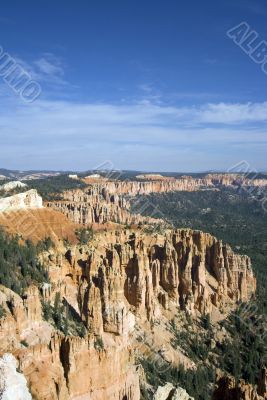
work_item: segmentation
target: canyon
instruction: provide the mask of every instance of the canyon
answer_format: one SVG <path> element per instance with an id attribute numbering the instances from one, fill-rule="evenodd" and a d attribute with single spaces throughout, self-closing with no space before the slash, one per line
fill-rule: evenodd
<path id="1" fill-rule="evenodd" d="M 44 202 L 35 189 L 0 200 L 0 223 L 10 234 L 19 233 L 24 240 L 29 239 L 37 242 L 51 236 L 54 246 L 38 254 L 38 262 L 46 268 L 49 280 L 40 284 L 31 284 L 21 295 L 0 284 L 0 306 L 3 311 L 0 320 L 0 366 L 7 368 L 4 361 L 16 359 L 21 376 L 13 377 L 22 383 L 24 376 L 31 394 L 36 400 L 140 400 L 141 385 L 147 384 L 143 367 L 140 359 L 152 356 L 169 365 L 183 365 L 185 369 L 196 369 L 196 364 L 186 353 L 172 345 L 175 334 L 169 323 L 175 319 L 186 327 L 186 318 L 192 319 L 192 330 L 197 329 L 194 321 L 209 314 L 214 324 L 222 320 L 241 303 L 248 302 L 256 293 L 256 280 L 249 257 L 234 253 L 231 247 L 208 233 L 189 229 L 173 229 L 161 220 L 132 213 L 129 197 L 176 190 L 199 190 L 205 187 L 216 190 L 222 185 L 242 185 L 259 188 L 265 186 L 265 182 L 238 181 L 239 177 L 213 176 L 197 180 L 186 177 L 181 179 L 121 182 L 110 180 L 90 183 L 86 188 L 64 191 L 62 199 Z M 242 383 L 238 400 L 263 400 L 267 394 L 265 371 L 261 380 L 260 389 Z M 147 386 L 152 399 L 191 398 L 182 388 L 175 388 L 170 384 L 160 390 Z M 45 317 L 60 300 L 61 312 L 70 321 L 67 332 L 55 325 L 50 314 Z M 214 399 L 219 400 L 222 392 L 229 393 L 225 400 L 231 399 L 232 383 L 226 379 L 218 381 Z M 88 243 L 79 243 L 75 231 L 88 226 L 94 226 L 94 235 Z M 217 335 L 220 341 L 225 333 L 218 331 Z M 2 379 L 2 393 L 8 381 Z M 24 387 L 23 391 L 28 397 L 28 389 Z"/>
<path id="2" fill-rule="evenodd" d="M 144 217 L 138 213 L 134 214 L 130 212 L 131 206 L 130 202 L 121 195 L 111 193 L 104 187 L 99 187 L 99 185 L 94 185 L 84 190 L 73 190 L 64 192 L 63 199 L 58 201 L 46 202 L 45 205 L 66 215 L 68 219 L 75 223 L 87 225 L 92 224 L 104 224 L 110 222 L 129 225 L 133 224 L 158 222 L 158 220 L 148 217 Z"/>
<path id="3" fill-rule="evenodd" d="M 1 354 L 12 353 L 18 360 L 19 368 L 24 374 L 32 394 L 40 400 L 90 399 L 95 400 L 105 399 L 136 400 L 140 398 L 138 367 L 135 363 L 134 353 L 140 346 L 136 339 L 136 326 L 145 326 L 152 323 L 167 321 L 176 310 L 185 310 L 192 315 L 208 313 L 222 313 L 234 307 L 237 302 L 248 300 L 254 292 L 256 283 L 248 257 L 234 254 L 229 246 L 223 244 L 210 235 L 197 231 L 186 230 L 166 231 L 164 235 L 147 235 L 139 231 L 124 230 L 97 233 L 90 245 L 83 246 L 74 245 L 67 248 L 61 243 L 54 249 L 41 255 L 42 261 L 47 267 L 51 283 L 38 288 L 32 285 L 22 298 L 7 288 L 0 287 L 0 302 L 6 313 L 6 317 L 0 320 L 0 332 Z M 43 319 L 41 301 L 53 301 L 58 292 L 67 306 L 77 314 L 88 330 L 85 337 L 65 336 Z"/>
<path id="4" fill-rule="evenodd" d="M 262 188 L 267 187 L 267 179 L 263 179 L 259 178 L 251 179 L 241 174 L 208 174 L 201 178 L 196 178 L 186 175 L 179 178 L 167 177 L 163 177 L 160 179 L 154 175 L 149 175 L 148 179 L 146 174 L 137 180 L 124 179 L 126 180 L 112 179 L 112 173 L 110 178 L 100 178 L 92 180 L 83 180 L 88 184 L 99 190 L 106 190 L 109 194 L 135 196 L 140 195 L 144 195 L 152 193 L 164 193 L 172 191 L 193 191 L 210 188 L 211 189 L 218 189 L 222 187 L 244 188 L 246 190 L 253 188 Z"/>
<path id="5" fill-rule="evenodd" d="M 157 220 L 151 217 L 144 217 L 142 214 L 148 206 L 153 207 L 149 200 L 146 203 L 145 207 L 139 205 L 138 196 L 144 196 L 154 193 L 163 193 L 184 191 L 213 190 L 219 190 L 224 187 L 230 187 L 236 189 L 242 189 L 254 195 L 259 194 L 267 187 L 267 179 L 248 179 L 236 174 L 210 174 L 204 178 L 196 179 L 189 176 L 185 176 L 179 179 L 164 177 L 161 177 L 165 179 L 157 179 L 152 175 L 153 179 L 144 181 L 132 181 L 128 180 L 122 181 L 103 178 L 98 175 L 85 179 L 88 188 L 65 191 L 62 196 L 63 199 L 46 202 L 45 206 L 61 212 L 64 214 L 73 222 L 86 225 L 91 224 L 103 224 L 111 222 L 130 225 L 134 224 L 159 223 L 163 223 L 164 215 L 161 220 Z"/>

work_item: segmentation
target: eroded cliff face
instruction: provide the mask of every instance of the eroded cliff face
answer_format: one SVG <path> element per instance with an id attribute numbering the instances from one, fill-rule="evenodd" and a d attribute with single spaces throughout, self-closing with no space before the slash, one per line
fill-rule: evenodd
<path id="1" fill-rule="evenodd" d="M 149 178 L 133 181 L 127 180 L 123 181 L 108 179 L 104 181 L 100 179 L 98 183 L 91 183 L 92 187 L 97 188 L 100 190 L 105 190 L 110 194 L 135 196 L 138 195 L 146 195 L 152 193 L 163 193 L 173 191 L 194 191 L 206 188 L 235 187 L 235 188 L 242 187 L 247 188 L 262 187 L 267 186 L 267 179 L 250 179 L 243 175 L 237 174 L 209 174 L 201 178 L 194 178 L 190 176 L 183 176 L 177 179 L 173 178 L 163 177 L 160 179 L 153 177 L 153 175 Z"/>
<path id="2" fill-rule="evenodd" d="M 140 400 L 139 375 L 135 363 L 136 325 L 148 326 L 165 318 L 169 318 L 178 310 L 186 310 L 193 316 L 199 313 L 207 313 L 217 310 L 220 314 L 235 307 L 236 302 L 248 300 L 255 290 L 255 280 L 248 257 L 234 254 L 229 246 L 223 244 L 211 235 L 186 229 L 173 231 L 167 230 L 163 235 L 149 235 L 137 230 L 109 231 L 96 234 L 90 245 L 65 247 L 62 242 L 56 248 L 42 254 L 41 260 L 48 268 L 51 284 L 45 284 L 39 289 L 34 286 L 30 287 L 22 298 L 7 288 L 0 287 L 0 303 L 6 312 L 6 316 L 0 320 L 0 355 L 10 351 L 19 360 L 19 368 L 24 373 L 33 396 L 39 400 L 91 399 Z M 53 303 L 57 292 L 69 309 L 72 309 L 87 328 L 87 333 L 84 338 L 72 335 L 65 336 L 54 328 L 48 321 L 44 321 L 41 301 Z"/>
<path id="3" fill-rule="evenodd" d="M 52 208 L 63 213 L 73 222 L 79 224 L 104 224 L 110 222 L 122 224 L 132 224 L 160 222 L 159 221 L 139 214 L 130 214 L 130 203 L 125 198 L 120 195 L 109 193 L 107 189 L 98 185 L 93 186 L 87 189 L 70 191 L 64 193 L 64 198 L 60 201 L 55 201 L 46 203 L 47 207 Z"/>
<path id="4" fill-rule="evenodd" d="M 255 290 L 255 280 L 252 271 L 249 257 L 234 254 L 230 247 L 217 240 L 210 235 L 199 231 L 186 230 L 166 231 L 165 235 L 150 236 L 137 232 L 104 233 L 98 244 L 89 256 L 85 266 L 84 273 L 89 284 L 88 295 L 93 291 L 98 289 L 101 303 L 97 308 L 103 311 L 102 315 L 104 330 L 109 330 L 115 333 L 123 333 L 123 327 L 128 325 L 126 308 L 129 304 L 135 315 L 152 320 L 160 316 L 161 308 L 167 309 L 170 302 L 193 314 L 197 311 L 201 313 L 210 313 L 214 307 L 222 310 L 228 305 L 249 299 Z M 121 320 L 122 326 L 116 326 L 116 322 Z"/>
<path id="5" fill-rule="evenodd" d="M 176 360 L 177 349 L 168 353 L 164 347 L 171 339 L 166 326 L 177 312 L 189 314 L 194 318 L 202 314 L 215 314 L 223 317 L 241 301 L 248 301 L 255 291 L 256 285 L 249 257 L 236 254 L 229 247 L 209 234 L 188 229 L 170 230 L 162 227 L 161 234 L 146 233 L 147 223 L 162 223 L 158 220 L 131 213 L 126 196 L 180 190 L 197 190 L 203 187 L 216 188 L 221 185 L 250 185 L 250 181 L 240 182 L 238 176 L 212 175 L 199 180 L 188 177 L 168 180 L 133 182 L 106 181 L 102 183 L 93 183 L 86 189 L 65 192 L 62 201 L 51 202 L 46 205 L 51 209 L 42 209 L 42 200 L 34 190 L 0 201 L 0 211 L 9 211 L 9 213 L 1 213 L 0 224 L 7 226 L 10 217 L 15 232 L 28 239 L 51 236 L 56 243 L 55 248 L 41 254 L 40 262 L 47 267 L 51 284 L 45 284 L 40 287 L 30 286 L 22 297 L 0 285 L 0 304 L 6 313 L 0 320 L 0 356 L 8 352 L 15 356 L 26 379 L 32 395 L 38 400 L 103 400 L 140 400 L 139 370 L 136 364 L 136 353 L 144 354 L 149 346 L 162 354 L 167 362 L 182 363 L 192 369 L 195 364 L 182 353 Z M 44 304 L 53 304 L 58 293 L 65 308 L 76 314 L 76 319 L 86 327 L 86 333 L 83 338 L 71 333 L 65 335 L 49 320 L 44 320 Z M 110 222 L 133 225 L 133 229 L 125 229 L 121 224 L 118 230 L 111 230 L 95 233 L 94 238 L 88 245 L 66 245 L 63 239 L 68 238 L 71 243 L 77 243 L 74 230 L 82 225 L 95 224 L 103 225 Z M 156 325 L 159 337 L 151 336 L 145 345 L 138 343 L 137 336 L 145 333 L 149 336 Z M 262 384 L 259 393 L 266 391 L 266 379 Z M 255 388 L 248 388 L 253 395 Z M 250 400 L 254 397 L 243 397 Z"/>
<path id="6" fill-rule="evenodd" d="M 237 383 L 234 378 L 229 376 L 220 378 L 217 383 L 217 387 L 213 395 L 212 400 L 263 400 L 267 398 L 267 391 L 266 384 L 267 374 L 266 369 L 262 369 L 262 375 L 259 380 L 258 385 L 254 385 L 248 384 L 243 380 L 239 380 Z"/>
<path id="7" fill-rule="evenodd" d="M 52 400 L 85 399 L 100 400 L 104 399 L 121 400 L 126 398 L 130 400 L 139 400 L 140 396 L 139 383 L 139 376 L 135 366 L 133 354 L 128 342 L 130 336 L 101 334 L 101 347 L 96 347 L 96 336 L 92 328 L 84 338 L 76 336 L 65 336 L 54 328 L 49 322 L 43 320 L 40 291 L 35 287 L 31 287 L 22 298 L 3 286 L 0 289 L 0 302 L 6 311 L 6 316 L 0 320 L 0 356 L 10 351 L 18 361 L 18 366 L 26 378 L 33 398 L 43 400 Z M 52 299 L 55 294 L 51 285 L 44 285 L 41 289 L 42 299 Z M 73 292 L 74 282 L 69 285 L 65 284 L 57 289 L 65 290 L 68 285 L 68 299 L 75 307 L 75 297 L 69 294 Z"/>
<path id="8" fill-rule="evenodd" d="M 142 212 L 137 199 L 132 206 L 135 211 L 134 215 L 131 211 L 131 205 L 127 198 L 142 195 L 148 195 L 152 193 L 163 193 L 179 191 L 195 191 L 207 188 L 217 190 L 222 187 L 244 188 L 252 193 L 260 193 L 261 188 L 267 185 L 267 179 L 248 179 L 236 174 L 211 174 L 200 179 L 196 179 L 189 176 L 184 176 L 178 179 L 164 177 L 160 180 L 156 179 L 150 179 L 138 181 L 122 181 L 102 178 L 97 181 L 85 181 L 89 183 L 87 188 L 83 190 L 73 190 L 64 192 L 62 201 L 47 202 L 47 206 L 63 213 L 73 222 L 81 224 L 103 224 L 111 222 L 122 224 L 126 224 L 155 223 L 160 221 L 151 218 L 142 216 Z"/>

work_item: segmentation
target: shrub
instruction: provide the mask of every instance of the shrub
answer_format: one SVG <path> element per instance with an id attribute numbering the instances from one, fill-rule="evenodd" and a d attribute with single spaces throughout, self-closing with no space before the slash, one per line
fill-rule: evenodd
<path id="1" fill-rule="evenodd" d="M 52 248 L 55 248 L 55 244 L 54 243 L 50 237 L 46 237 L 38 242 L 37 246 L 37 250 L 39 253 L 44 251 L 48 251 Z"/>
<path id="2" fill-rule="evenodd" d="M 0 306 L 0 319 L 6 316 L 6 312 L 3 306 L 1 304 Z"/>
<path id="3" fill-rule="evenodd" d="M 54 304 L 52 305 L 49 301 L 47 302 L 43 300 L 42 302 L 43 316 L 45 320 L 52 323 L 55 327 L 66 335 L 72 335 L 76 336 L 85 337 L 87 333 L 86 328 L 80 317 L 76 312 L 72 310 L 70 305 L 65 301 L 65 302 L 61 300 L 59 291 L 55 296 Z"/>
<path id="4" fill-rule="evenodd" d="M 49 281 L 47 272 L 44 267 L 38 261 L 38 253 L 41 251 L 30 240 L 26 240 L 24 244 L 20 244 L 20 239 L 18 235 L 12 236 L 9 235 L 0 229 L 0 283 L 14 291 L 21 296 L 26 288 L 33 283 L 41 283 Z"/>
<path id="5" fill-rule="evenodd" d="M 101 336 L 97 336 L 94 341 L 94 348 L 97 350 L 102 350 L 104 349 L 104 345 L 103 340 Z"/>
<path id="6" fill-rule="evenodd" d="M 201 323 L 204 329 L 209 330 L 211 329 L 211 325 L 210 314 L 204 314 L 206 315 L 202 315 L 201 318 Z"/>
<path id="7" fill-rule="evenodd" d="M 77 238 L 79 242 L 79 244 L 84 245 L 86 244 L 93 239 L 93 231 L 91 227 L 89 227 L 85 228 L 77 229 L 75 232 Z"/>

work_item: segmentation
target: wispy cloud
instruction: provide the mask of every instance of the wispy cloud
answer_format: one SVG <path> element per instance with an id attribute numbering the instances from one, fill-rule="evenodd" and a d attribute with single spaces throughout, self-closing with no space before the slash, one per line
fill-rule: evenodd
<path id="1" fill-rule="evenodd" d="M 253 123 L 258 122 L 258 123 L 267 121 L 267 101 L 262 103 L 254 103 L 238 104 L 240 103 L 230 104 L 223 103 L 215 104 L 209 104 L 202 107 L 196 111 L 196 117 L 200 122 L 205 123 L 217 123 L 225 125 L 233 124 L 237 124 L 241 125 L 246 123 L 253 122 Z"/>
<path id="2" fill-rule="evenodd" d="M 18 63 L 33 79 L 37 81 L 41 84 L 43 83 L 57 85 L 61 86 L 64 85 L 68 85 L 68 81 L 63 78 L 65 74 L 63 61 L 58 57 L 51 53 L 43 53 L 38 59 L 31 61 L 26 61 L 20 57 L 14 57 Z"/>
<path id="3" fill-rule="evenodd" d="M 37 160 L 32 167 L 43 166 L 38 161 L 46 159 L 46 167 L 85 168 L 101 163 L 105 159 L 116 159 L 117 167 L 122 168 L 181 169 L 219 168 L 218 162 L 224 163 L 226 168 L 239 159 L 238 149 L 242 148 L 242 158 L 257 151 L 257 163 L 265 160 L 266 146 L 267 102 L 239 104 L 214 103 L 191 107 L 174 107 L 155 104 L 149 101 L 140 103 L 116 105 L 109 104 L 77 103 L 69 101 L 44 101 L 38 100 L 29 106 L 18 102 L 14 105 L 14 99 L 0 98 L 0 104 L 5 104 L 0 113 L 1 144 L 0 153 L 0 160 L 10 160 L 11 151 L 15 156 L 16 162 L 24 163 L 20 168 L 25 168 L 25 162 L 31 162 L 31 157 Z"/>
<path id="4" fill-rule="evenodd" d="M 64 74 L 64 69 L 63 69 L 61 60 L 50 54 L 46 54 L 41 57 L 41 58 L 34 62 L 34 63 L 37 67 L 39 69 L 40 73 L 51 76 L 63 76 Z"/>
<path id="5" fill-rule="evenodd" d="M 153 89 L 152 85 L 147 83 L 142 83 L 144 84 L 140 84 L 138 85 L 138 89 L 139 89 L 144 92 L 146 93 L 150 93 L 154 90 Z"/>

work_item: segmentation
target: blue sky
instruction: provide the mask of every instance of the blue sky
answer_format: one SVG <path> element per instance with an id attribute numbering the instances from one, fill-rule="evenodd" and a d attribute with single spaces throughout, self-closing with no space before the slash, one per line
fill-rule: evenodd
<path id="1" fill-rule="evenodd" d="M 106 1 L 57 0 L 21 1 L 2 1 L 0 15 L 0 46 L 41 86 L 41 94 L 33 103 L 27 103 L 0 77 L 0 167 L 19 169 L 64 169 L 83 170 L 94 168 L 108 160 L 118 169 L 177 171 L 226 170 L 245 159 L 253 170 L 267 170 L 266 158 L 267 142 L 267 75 L 225 32 L 244 21 L 257 32 L 259 40 L 267 40 L 267 0 L 224 0 Z"/>

